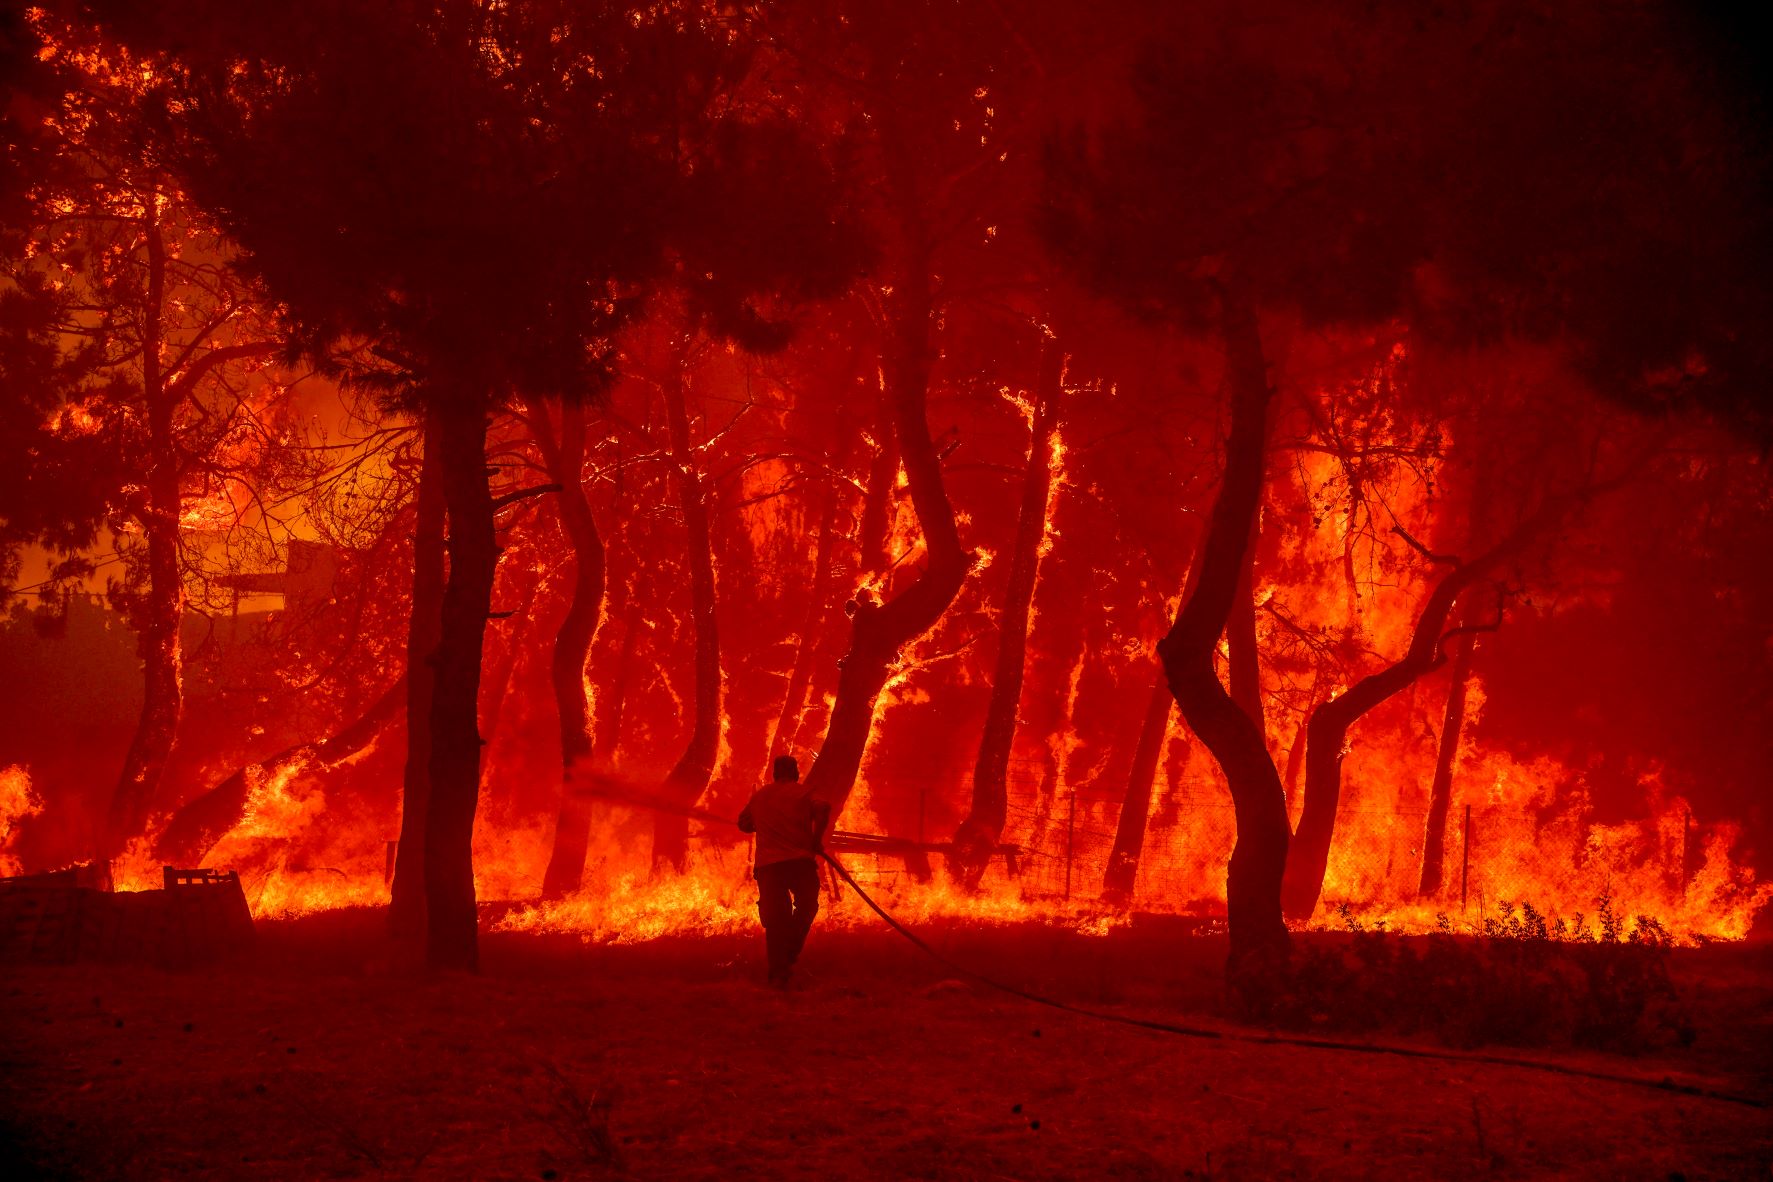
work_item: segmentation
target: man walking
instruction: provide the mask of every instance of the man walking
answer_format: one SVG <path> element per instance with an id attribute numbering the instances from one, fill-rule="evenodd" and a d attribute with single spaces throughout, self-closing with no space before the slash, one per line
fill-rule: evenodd
<path id="1" fill-rule="evenodd" d="M 791 969 L 802 948 L 817 911 L 820 883 L 815 861 L 830 814 L 829 803 L 812 800 L 800 786 L 798 764 L 792 756 L 780 756 L 773 762 L 773 781 L 757 791 L 737 818 L 740 831 L 755 834 L 754 875 L 759 891 L 759 913 L 765 930 L 770 985 L 786 989 Z"/>

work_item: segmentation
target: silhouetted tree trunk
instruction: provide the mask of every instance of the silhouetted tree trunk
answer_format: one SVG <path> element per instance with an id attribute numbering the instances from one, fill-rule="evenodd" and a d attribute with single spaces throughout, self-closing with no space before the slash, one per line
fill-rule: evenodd
<path id="1" fill-rule="evenodd" d="M 932 357 L 931 328 L 932 309 L 927 245 L 916 243 L 909 252 L 909 263 L 888 298 L 888 340 L 884 364 L 886 388 L 892 399 L 898 445 L 925 543 L 927 565 L 914 582 L 884 604 L 856 601 L 849 650 L 842 662 L 834 705 L 824 743 L 805 779 L 809 792 L 832 805 L 834 819 L 842 814 L 865 752 L 878 697 L 904 647 L 934 626 L 959 592 L 968 568 L 927 419 L 927 399 Z"/>
<path id="2" fill-rule="evenodd" d="M 1131 898 L 1136 880 L 1151 807 L 1151 797 L 1174 698 L 1163 677 L 1159 676 L 1154 683 L 1139 735 L 1113 843 L 1104 874 L 1103 895 L 1105 902 L 1122 906 Z"/>
<path id="3" fill-rule="evenodd" d="M 1259 725 L 1228 693 L 1214 666 L 1215 649 L 1233 614 L 1263 485 L 1267 411 L 1272 394 L 1255 311 L 1229 293 L 1220 293 L 1231 397 L 1230 431 L 1225 450 L 1225 472 L 1202 543 L 1193 586 L 1173 626 L 1159 646 L 1167 679 L 1187 723 L 1212 753 L 1225 774 L 1233 800 L 1237 833 L 1227 878 L 1229 970 L 1234 980 L 1262 981 L 1272 961 L 1284 956 L 1290 943 L 1281 912 L 1281 881 L 1286 866 L 1289 826 L 1283 790 Z"/>
<path id="4" fill-rule="evenodd" d="M 1261 693 L 1259 648 L 1257 638 L 1254 593 L 1254 566 L 1260 520 L 1259 508 L 1244 558 L 1226 634 L 1228 653 L 1228 689 L 1232 698 L 1253 720 L 1266 739 L 1266 719 Z"/>
<path id="5" fill-rule="evenodd" d="M 1451 799 L 1454 772 L 1464 723 L 1467 684 L 1470 677 L 1475 640 L 1469 632 L 1452 639 L 1453 653 L 1451 681 L 1445 710 L 1427 816 L 1423 857 L 1418 892 L 1423 897 L 1434 896 L 1442 888 L 1445 830 Z M 1470 612 L 1467 608 L 1466 623 L 1470 623 Z"/>
<path id="6" fill-rule="evenodd" d="M 271 756 L 242 767 L 179 809 L 155 841 L 154 856 L 166 864 L 186 867 L 199 866 L 216 843 L 242 821 L 253 787 L 297 764 L 304 770 L 328 770 L 369 746 L 389 720 L 398 714 L 406 695 L 405 673 L 378 697 L 361 716 L 324 740 L 293 745 Z"/>
<path id="7" fill-rule="evenodd" d="M 435 659 L 441 638 L 443 597 L 446 574 L 445 533 L 446 510 L 442 484 L 440 428 L 435 414 L 426 415 L 423 426 L 423 457 L 415 501 L 412 589 L 407 644 L 406 710 L 406 756 L 403 779 L 401 827 L 391 890 L 390 930 L 397 939 L 416 945 L 426 929 L 424 857 L 431 749 L 431 711 L 436 676 Z"/>
<path id="8" fill-rule="evenodd" d="M 489 614 L 498 551 L 485 454 L 487 424 L 485 411 L 472 403 L 444 408 L 439 415 L 442 457 L 441 476 L 448 517 L 448 575 L 444 591 L 431 718 L 430 793 L 426 820 L 425 869 L 427 920 L 427 962 L 435 969 L 477 970 L 477 919 L 471 840 L 478 797 L 481 743 L 477 714 L 483 640 Z"/>
<path id="9" fill-rule="evenodd" d="M 142 522 L 148 549 L 148 584 L 140 612 L 140 650 L 144 666 L 144 696 L 140 717 L 111 801 L 99 852 L 108 859 L 120 854 L 127 843 L 144 832 L 177 736 L 182 710 L 182 657 L 181 628 L 184 600 L 179 548 L 181 507 L 179 463 L 173 425 L 176 398 L 168 386 L 161 362 L 163 304 L 166 284 L 166 251 L 162 231 L 155 218 L 156 202 L 151 193 L 146 203 L 146 272 L 141 335 L 142 396 L 146 410 L 149 458 Z"/>
<path id="10" fill-rule="evenodd" d="M 824 631 L 835 575 L 833 558 L 840 504 L 840 482 L 834 474 L 823 481 L 810 591 L 795 641 L 795 653 L 781 710 L 773 730 L 769 753 L 772 758 L 791 753 L 795 748 L 806 706 L 815 660 Z M 838 411 L 832 468 L 842 468 L 850 455 L 849 418 L 842 410 Z"/>
<path id="11" fill-rule="evenodd" d="M 1047 526 L 1048 502 L 1052 484 L 1052 438 L 1057 422 L 1064 357 L 1057 345 L 1049 341 L 1043 352 L 1035 384 L 1030 443 L 1003 607 L 999 617 L 999 644 L 987 712 L 974 771 L 971 807 L 954 836 L 955 865 L 968 888 L 976 888 L 1000 839 L 1007 812 L 1007 772 L 1015 734 L 1024 676 L 1029 618 Z"/>
<path id="12" fill-rule="evenodd" d="M 559 725 L 562 771 L 560 806 L 543 887 L 544 898 L 556 898 L 575 892 L 581 884 L 588 845 L 592 801 L 574 778 L 591 756 L 590 707 L 584 672 L 602 612 L 605 592 L 605 549 L 582 484 L 586 433 L 583 407 L 569 401 L 563 404 L 558 440 L 550 426 L 545 406 L 533 402 L 529 412 L 552 481 L 562 486 L 556 504 L 559 520 L 572 548 L 575 567 L 571 601 L 554 643 L 550 672 Z"/>
<path id="13" fill-rule="evenodd" d="M 694 806 L 709 785 L 720 739 L 721 673 L 717 621 L 717 601 L 707 491 L 691 448 L 684 386 L 688 357 L 679 354 L 663 386 L 672 456 L 686 529 L 687 561 L 690 570 L 692 618 L 695 637 L 695 688 L 691 734 L 683 754 L 666 778 L 666 797 L 686 808 Z M 655 811 L 653 864 L 682 870 L 687 853 L 688 817 L 681 812 Z"/>

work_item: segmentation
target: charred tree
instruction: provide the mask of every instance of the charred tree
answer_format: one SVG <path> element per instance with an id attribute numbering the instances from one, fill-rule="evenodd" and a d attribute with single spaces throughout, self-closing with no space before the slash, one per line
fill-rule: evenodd
<path id="1" fill-rule="evenodd" d="M 174 434 L 175 399 L 162 368 L 162 321 L 167 275 L 166 245 L 157 216 L 158 198 L 151 194 L 145 203 L 146 282 L 141 313 L 141 377 L 149 455 L 142 522 L 148 548 L 148 584 L 140 612 L 140 647 L 144 668 L 144 696 L 140 717 L 110 804 L 100 851 L 106 859 L 117 856 L 128 842 L 143 833 L 177 735 L 182 709 L 182 648 L 180 631 L 184 605 L 179 536 L 181 509 L 179 465 Z"/>
<path id="2" fill-rule="evenodd" d="M 1225 449 L 1225 473 L 1202 543 L 1194 584 L 1170 632 L 1158 645 L 1166 677 L 1186 721 L 1220 763 L 1233 799 L 1237 836 L 1228 871 L 1227 892 L 1230 974 L 1259 981 L 1274 960 L 1284 958 L 1290 942 L 1281 909 L 1281 883 L 1287 860 L 1289 825 L 1283 789 L 1259 725 L 1227 692 L 1214 666 L 1215 649 L 1233 614 L 1263 485 L 1267 413 L 1272 394 L 1255 310 L 1223 288 L 1220 297 L 1231 397 L 1230 430 Z"/>
<path id="3" fill-rule="evenodd" d="M 663 385 L 673 465 L 685 525 L 695 647 L 694 661 L 695 687 L 691 734 L 683 753 L 666 778 L 665 796 L 685 810 L 695 805 L 710 784 L 721 733 L 721 671 L 717 619 L 717 598 L 707 489 L 690 444 L 688 416 L 685 393 L 687 356 L 680 350 Z M 656 869 L 667 867 L 682 871 L 688 851 L 688 813 L 660 810 L 655 813 L 653 861 Z"/>
<path id="4" fill-rule="evenodd" d="M 1029 619 L 1047 524 L 1048 505 L 1052 484 L 1052 439 L 1057 423 L 1065 356 L 1049 341 L 1041 357 L 1036 383 L 1028 453 L 1004 603 L 999 618 L 999 644 L 987 712 L 974 771 L 971 807 L 954 836 L 954 861 L 964 885 L 976 888 L 1002 835 L 1007 809 L 1007 774 L 1015 733 L 1024 677 Z"/>
<path id="5" fill-rule="evenodd" d="M 425 830 L 424 874 L 427 929 L 427 962 L 433 969 L 478 970 L 477 917 L 472 854 L 472 834 L 478 799 L 481 742 L 477 714 L 483 640 L 489 615 L 498 553 L 493 506 L 486 463 L 487 411 L 475 400 L 440 408 L 441 480 L 448 519 L 448 574 L 444 589 L 430 724 L 429 793 Z"/>
<path id="6" fill-rule="evenodd" d="M 405 681 L 406 753 L 402 791 L 402 815 L 391 894 L 390 927 L 396 939 L 416 944 L 425 930 L 425 843 L 427 807 L 430 794 L 431 711 L 436 677 L 435 659 L 441 638 L 442 608 L 446 574 L 445 531 L 446 509 L 441 474 L 442 454 L 438 416 L 428 413 L 423 426 L 423 455 L 415 503 L 412 591 L 407 641 L 407 675 Z"/>
<path id="7" fill-rule="evenodd" d="M 931 334 L 932 309 L 928 246 L 920 242 L 910 249 L 910 264 L 898 278 L 888 299 L 888 343 L 884 360 L 885 386 L 892 400 L 896 437 L 926 548 L 926 565 L 912 584 L 884 603 L 856 600 L 849 647 L 840 669 L 835 700 L 824 742 L 805 780 L 809 792 L 832 804 L 834 818 L 841 815 L 864 757 L 878 699 L 906 645 L 932 628 L 957 596 L 968 568 L 927 417 L 927 396 L 933 357 Z"/>
<path id="8" fill-rule="evenodd" d="M 225 779 L 179 809 L 155 841 L 153 852 L 157 860 L 173 866 L 200 866 L 216 843 L 243 820 L 254 787 L 293 768 L 300 771 L 329 770 L 368 747 L 390 720 L 398 715 L 406 695 L 405 673 L 356 719 L 324 740 L 293 745 L 266 758 L 237 769 Z"/>
<path id="9" fill-rule="evenodd" d="M 586 436 L 584 409 L 571 401 L 563 403 L 558 438 L 550 426 L 545 406 L 533 402 L 529 413 L 551 479 L 562 487 L 555 503 L 560 524 L 568 539 L 575 565 L 570 604 L 554 641 L 549 675 L 559 723 L 562 772 L 560 804 L 551 852 L 543 883 L 543 897 L 556 898 L 575 892 L 581 884 L 589 837 L 591 801 L 575 779 L 591 756 L 590 703 L 584 675 L 595 633 L 601 620 L 605 590 L 605 549 L 582 483 Z"/>
<path id="10" fill-rule="evenodd" d="M 1141 727 L 1103 883 L 1103 900 L 1117 906 L 1123 906 L 1132 898 L 1151 808 L 1151 797 L 1174 699 L 1166 681 L 1160 676 L 1154 683 Z"/>
<path id="11" fill-rule="evenodd" d="M 1425 829 L 1423 858 L 1417 894 L 1426 898 L 1438 894 L 1442 885 L 1446 823 L 1450 807 L 1454 773 L 1463 730 L 1466 702 L 1466 691 L 1472 668 L 1475 637 L 1467 632 L 1454 638 L 1451 678 L 1440 737 Z"/>

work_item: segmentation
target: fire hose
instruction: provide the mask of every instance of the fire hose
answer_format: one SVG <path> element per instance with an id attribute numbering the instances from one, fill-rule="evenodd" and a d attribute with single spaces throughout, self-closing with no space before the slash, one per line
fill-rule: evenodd
<path id="1" fill-rule="evenodd" d="M 1185 1037 L 1260 1045 L 1287 1046 L 1434 1061 L 1510 1067 L 1642 1088 L 1762 1109 L 1769 1107 L 1766 1100 L 1663 1077 L 1659 1079 L 1608 1072 L 1520 1057 L 1476 1052 L 1460 1052 L 1382 1043 L 1359 1042 L 1281 1033 L 1215 1029 L 1136 1017 L 1072 1003 L 1001 981 L 951 959 L 903 924 L 872 897 L 835 856 L 822 847 L 808 852 L 824 860 L 843 883 L 886 925 L 934 961 L 954 973 L 992 989 L 1038 1005 L 1108 1023 Z M 609 776 L 597 776 L 598 788 L 584 794 L 613 803 L 670 813 L 709 823 L 737 827 L 738 821 L 703 809 L 678 804 L 650 794 L 635 794 Z"/>

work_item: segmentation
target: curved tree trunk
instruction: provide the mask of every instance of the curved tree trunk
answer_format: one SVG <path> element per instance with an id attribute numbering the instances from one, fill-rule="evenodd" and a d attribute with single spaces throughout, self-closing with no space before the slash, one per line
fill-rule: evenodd
<path id="1" fill-rule="evenodd" d="M 1002 835 L 1007 809 L 1007 772 L 1015 734 L 1024 676 L 1029 621 L 1043 543 L 1046 538 L 1052 477 L 1052 438 L 1057 422 L 1065 356 L 1050 342 L 1042 355 L 1036 383 L 1030 441 L 1004 604 L 999 617 L 999 644 L 987 712 L 974 771 L 971 808 L 953 838 L 955 865 L 968 889 L 976 888 Z"/>
<path id="2" fill-rule="evenodd" d="M 498 551 L 485 454 L 487 423 L 485 411 L 473 402 L 444 409 L 439 415 L 442 457 L 441 476 L 449 523 L 447 547 L 449 566 L 442 607 L 442 622 L 431 713 L 430 791 L 425 828 L 425 875 L 427 919 L 427 962 L 433 969 L 477 970 L 477 918 L 471 842 L 478 797 L 481 744 L 477 714 L 483 640 L 490 608 Z"/>
<path id="3" fill-rule="evenodd" d="M 1285 956 L 1290 941 L 1281 913 L 1281 880 L 1286 865 L 1289 826 L 1283 790 L 1260 727 L 1227 691 L 1214 666 L 1215 649 L 1231 618 L 1262 493 L 1267 412 L 1272 395 L 1255 312 L 1229 293 L 1222 295 L 1223 325 L 1231 390 L 1231 419 L 1223 480 L 1202 543 L 1194 584 L 1172 628 L 1158 647 L 1167 678 L 1186 721 L 1219 762 L 1232 794 L 1237 832 L 1227 878 L 1229 953 L 1228 969 L 1234 980 L 1260 984 L 1269 974 L 1272 962 Z"/>
<path id="4" fill-rule="evenodd" d="M 180 632 L 184 603 L 179 551 L 180 494 L 179 467 L 173 423 L 176 402 L 160 363 L 166 268 L 165 244 L 159 226 L 150 218 L 146 231 L 147 281 L 142 313 L 142 395 L 146 409 L 149 457 L 143 525 L 148 549 L 148 583 L 139 623 L 144 675 L 144 694 L 141 714 L 109 807 L 100 844 L 102 857 L 113 858 L 145 831 L 176 738 L 182 712 L 182 646 Z"/>
<path id="5" fill-rule="evenodd" d="M 550 672 L 559 725 L 562 772 L 560 806 L 543 887 L 544 898 L 556 898 L 575 892 L 581 884 L 588 845 L 592 800 L 580 790 L 575 777 L 591 755 L 590 706 L 584 671 L 601 617 L 605 590 L 605 549 L 582 484 L 586 433 L 583 407 L 570 402 L 563 404 L 558 440 L 548 422 L 546 406 L 533 402 L 529 411 L 551 479 L 562 487 L 556 503 L 559 520 L 573 550 L 575 571 L 571 601 L 554 643 Z"/>
<path id="6" fill-rule="evenodd" d="M 805 780 L 809 793 L 831 804 L 834 818 L 842 814 L 864 756 L 879 695 L 904 647 L 936 624 L 961 589 L 968 567 L 927 420 L 927 398 L 932 359 L 931 326 L 932 310 L 927 249 L 918 249 L 891 294 L 885 382 L 893 404 L 897 440 L 926 547 L 926 567 L 912 584 L 886 603 L 856 602 L 850 646 L 840 668 L 836 696 L 824 742 Z"/>
<path id="7" fill-rule="evenodd" d="M 1454 650 L 1451 679 L 1441 732 L 1426 824 L 1423 857 L 1417 893 L 1424 898 L 1438 894 L 1442 886 L 1446 819 L 1449 812 L 1455 767 L 1464 724 L 1467 685 L 1470 677 L 1475 642 L 1472 634 L 1466 633 L 1452 639 Z"/>
<path id="8" fill-rule="evenodd" d="M 407 645 L 407 674 L 405 683 L 406 757 L 403 781 L 401 826 L 391 891 L 390 930 L 397 939 L 416 945 L 425 930 L 424 857 L 431 743 L 431 711 L 436 675 L 435 661 L 442 629 L 442 605 L 446 573 L 445 536 L 446 512 L 441 473 L 442 449 L 437 415 L 428 413 L 423 424 L 423 458 L 415 501 L 412 586 Z"/>
<path id="9" fill-rule="evenodd" d="M 1103 881 L 1103 899 L 1119 907 L 1132 898 L 1151 807 L 1151 797 L 1174 699 L 1163 677 L 1159 676 L 1154 683 L 1136 745 L 1134 758 Z"/>
<path id="10" fill-rule="evenodd" d="M 170 866 L 199 866 L 216 843 L 242 821 L 253 787 L 295 765 L 320 770 L 328 770 L 368 747 L 389 720 L 398 714 L 405 698 L 406 679 L 405 674 L 378 697 L 361 716 L 325 740 L 294 745 L 264 759 L 242 767 L 178 810 L 154 843 L 154 857 Z"/>
<path id="11" fill-rule="evenodd" d="M 685 522 L 695 644 L 695 687 L 692 730 L 684 752 L 665 780 L 665 796 L 686 810 L 694 806 L 709 785 L 720 739 L 721 673 L 717 623 L 717 599 L 707 492 L 690 445 L 685 389 L 686 357 L 680 352 L 664 385 L 672 457 L 678 481 L 680 506 Z M 653 860 L 656 869 L 668 866 L 681 872 L 687 855 L 688 812 L 655 811 Z"/>

